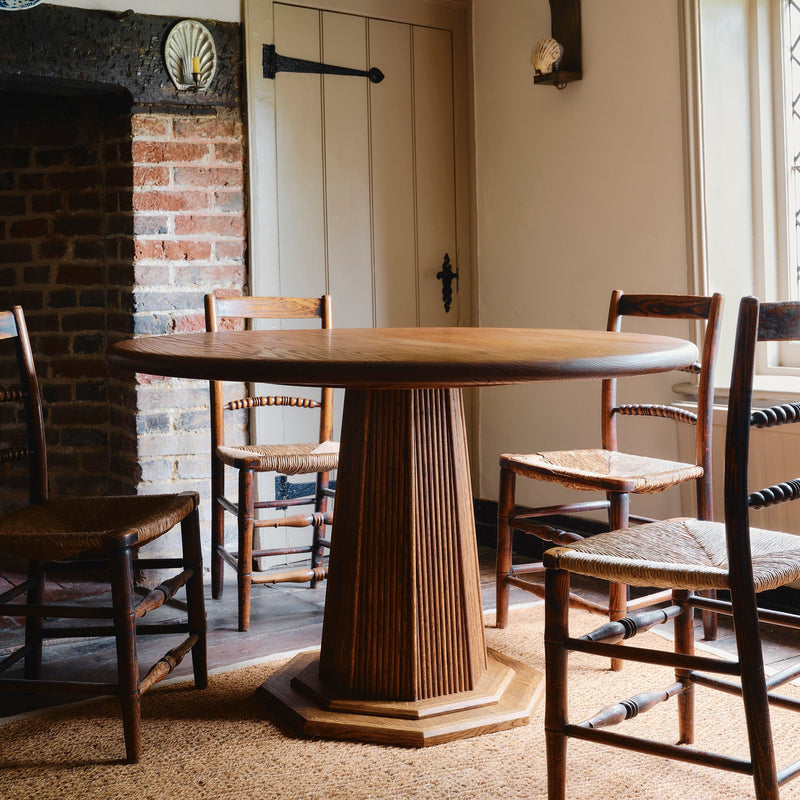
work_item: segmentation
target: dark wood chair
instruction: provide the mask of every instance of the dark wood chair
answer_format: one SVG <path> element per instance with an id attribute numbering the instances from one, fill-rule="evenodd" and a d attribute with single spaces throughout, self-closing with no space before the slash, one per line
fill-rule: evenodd
<path id="1" fill-rule="evenodd" d="M 20 385 L 0 389 L 0 402 L 12 402 L 22 406 L 25 423 L 24 440 L 12 446 L 13 431 L 4 431 L 0 462 L 24 462 L 29 468 L 29 505 L 0 517 L 0 555 L 28 562 L 27 580 L 0 596 L 0 615 L 25 618 L 25 644 L 0 661 L 0 674 L 24 658 L 23 678 L 0 676 L 0 692 L 78 693 L 120 696 L 127 762 L 138 762 L 142 752 L 140 696 L 169 674 L 190 650 L 196 688 L 207 687 L 206 650 L 206 624 L 203 593 L 203 575 L 196 493 L 144 496 L 53 498 L 48 497 L 45 433 L 41 398 L 23 311 L 18 305 L 10 312 L 0 312 L 0 341 L 13 346 L 19 370 Z M 106 683 L 57 680 L 42 678 L 42 645 L 45 638 L 114 636 L 117 654 L 117 681 Z M 53 603 L 46 600 L 45 577 L 50 569 L 74 571 L 78 575 L 105 571 L 110 575 L 111 605 Z M 137 634 L 186 634 L 186 638 L 167 653 L 141 678 L 137 657 Z M 182 558 L 133 558 L 140 548 L 178 525 L 182 528 Z M 143 624 L 140 619 L 169 600 L 185 585 L 188 610 L 186 623 Z M 175 571 L 179 573 L 137 600 L 134 590 L 134 569 Z M 51 619 L 83 619 L 83 624 L 50 624 Z M 85 624 L 88 620 L 102 620 L 106 623 Z"/>
<path id="2" fill-rule="evenodd" d="M 577 533 L 563 531 L 535 519 L 554 515 L 608 509 L 610 531 L 626 527 L 630 521 L 652 521 L 629 513 L 629 494 L 659 492 L 688 481 L 695 481 L 698 518 L 711 520 L 712 516 L 711 434 L 713 404 L 713 374 L 718 344 L 723 298 L 718 293 L 711 297 L 640 294 L 625 295 L 618 289 L 612 293 L 607 327 L 608 331 L 621 331 L 623 316 L 706 321 L 701 360 L 685 370 L 699 375 L 697 414 L 667 405 L 617 404 L 617 379 L 603 380 L 601 411 L 603 448 L 523 454 L 503 454 L 500 458 L 500 476 L 496 581 L 497 627 L 507 625 L 510 585 L 543 596 L 545 587 L 522 577 L 544 571 L 542 563 L 512 565 L 512 531 L 534 535 L 544 541 L 564 544 L 582 539 Z M 617 421 L 618 416 L 662 417 L 695 426 L 695 463 L 683 463 L 620 452 L 618 448 Z M 605 499 L 536 508 L 516 508 L 515 489 L 517 476 L 556 483 L 580 491 L 605 491 Z M 617 583 L 609 586 L 609 606 L 602 606 L 575 594 L 570 595 L 572 604 L 617 619 L 624 616 L 627 608 L 640 608 L 667 599 L 663 594 L 650 594 L 629 602 L 627 586 Z M 704 618 L 706 639 L 716 638 L 715 617 L 707 613 Z"/>
<path id="3" fill-rule="evenodd" d="M 243 632 L 249 629 L 251 585 L 285 582 L 309 582 L 312 587 L 327 576 L 327 568 L 323 563 L 324 548 L 331 547 L 324 530 L 332 521 L 332 512 L 327 510 L 328 500 L 334 493 L 330 485 L 330 472 L 338 467 L 339 444 L 331 441 L 333 424 L 332 389 L 323 388 L 320 400 L 303 397 L 275 396 L 247 397 L 226 402 L 223 397 L 223 382 L 211 381 L 212 533 L 212 597 L 220 598 L 223 590 L 223 560 L 237 572 L 238 606 L 238 629 Z M 225 414 L 265 406 L 289 406 L 301 409 L 319 409 L 319 441 L 297 444 L 260 444 L 228 446 L 225 440 Z M 247 324 L 252 320 L 319 319 L 323 329 L 332 328 L 331 298 L 327 295 L 317 298 L 267 297 L 217 297 L 208 294 L 205 299 L 207 331 L 218 331 L 221 324 Z M 316 474 L 315 491 L 307 496 L 255 501 L 255 474 L 264 472 L 288 475 Z M 312 542 L 306 546 L 253 549 L 255 529 L 312 527 Z M 254 560 L 265 556 L 311 553 L 311 567 L 253 574 Z M 224 519 L 226 510 L 236 516 L 238 527 L 238 551 L 227 550 L 225 543 Z M 258 509 L 282 509 L 313 504 L 312 513 L 286 515 L 264 519 L 255 519 Z M 238 470 L 238 499 L 235 503 L 225 497 L 225 467 Z"/>
<path id="4" fill-rule="evenodd" d="M 741 300 L 728 411 L 725 462 L 725 523 L 679 518 L 602 534 L 545 552 L 546 727 L 549 800 L 562 800 L 565 796 L 567 737 L 573 737 L 752 775 L 758 800 L 779 800 L 779 787 L 800 773 L 800 761 L 780 771 L 776 769 L 769 710 L 770 703 L 798 711 L 800 700 L 776 694 L 774 689 L 800 675 L 800 662 L 765 679 L 759 622 L 800 628 L 800 615 L 760 609 L 756 594 L 800 580 L 800 536 L 749 527 L 749 511 L 800 497 L 800 478 L 751 493 L 748 489 L 749 427 L 768 427 L 800 421 L 799 402 L 751 411 L 754 362 L 757 342 L 800 339 L 800 303 L 762 303 L 751 297 Z M 609 707 L 579 725 L 567 720 L 567 657 L 570 650 L 674 668 L 674 680 L 666 689 L 643 694 Z M 666 608 L 636 613 L 574 639 L 568 631 L 568 599 L 570 572 L 633 585 L 662 587 L 672 592 L 672 604 Z M 750 761 L 689 748 L 694 736 L 694 686 L 707 687 L 742 696 L 750 750 Z M 738 655 L 736 662 L 694 655 L 693 612 L 695 608 L 732 616 Z M 679 745 L 646 740 L 603 729 L 630 718 L 673 696 L 677 697 Z M 675 627 L 675 652 L 654 651 L 643 647 L 621 647 L 619 642 L 671 618 Z M 699 590 L 727 590 L 730 602 L 700 596 Z"/>

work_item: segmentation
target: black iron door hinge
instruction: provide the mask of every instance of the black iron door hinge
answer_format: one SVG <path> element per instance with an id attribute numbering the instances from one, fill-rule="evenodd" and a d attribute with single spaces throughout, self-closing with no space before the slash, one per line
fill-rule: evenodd
<path id="1" fill-rule="evenodd" d="M 278 54 L 275 49 L 275 45 L 264 44 L 262 54 L 263 78 L 275 79 L 277 72 L 293 72 L 317 74 L 326 74 L 367 77 L 373 83 L 379 83 L 384 79 L 384 75 L 380 69 L 374 67 L 369 70 L 361 70 L 288 57 Z"/>

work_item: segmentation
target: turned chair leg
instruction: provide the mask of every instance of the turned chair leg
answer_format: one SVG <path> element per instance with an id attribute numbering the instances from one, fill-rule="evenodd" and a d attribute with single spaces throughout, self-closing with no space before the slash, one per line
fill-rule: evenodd
<path id="1" fill-rule="evenodd" d="M 42 631 L 43 619 L 38 616 L 28 616 L 25 620 L 25 646 L 24 675 L 25 679 L 40 679 L 42 667 Z M 41 605 L 44 600 L 44 570 L 41 561 L 31 559 L 28 563 L 28 579 L 32 584 L 26 594 L 26 601 L 28 605 Z"/>
<path id="2" fill-rule="evenodd" d="M 682 608 L 681 612 L 674 620 L 674 652 L 693 656 L 695 639 L 694 628 L 694 609 L 689 604 L 690 592 L 674 590 L 673 595 L 673 602 Z M 688 687 L 678 694 L 677 699 L 679 722 L 679 744 L 692 744 L 694 740 L 695 696 L 693 683 L 689 682 Z M 676 681 L 684 681 L 688 676 L 688 670 L 675 669 Z"/>
<path id="3" fill-rule="evenodd" d="M 569 572 L 548 569 L 545 573 L 545 629 L 544 640 L 546 664 L 545 675 L 545 723 L 548 800 L 566 800 L 566 761 L 567 739 L 563 729 L 567 725 L 568 698 L 567 686 L 568 668 L 568 651 L 564 645 L 568 635 L 569 589 Z"/>
<path id="4" fill-rule="evenodd" d="M 110 566 L 118 671 L 119 690 L 126 750 L 126 759 L 128 763 L 138 763 L 142 754 L 141 701 L 136 641 L 136 623 L 134 609 L 134 588 L 131 550 L 128 546 L 110 555 Z"/>
<path id="5" fill-rule="evenodd" d="M 713 520 L 712 489 L 710 475 L 706 474 L 696 482 L 697 511 L 698 519 L 705 520 Z M 702 610 L 702 621 L 705 641 L 715 641 L 718 633 L 718 616 L 714 611 Z M 716 591 L 711 589 L 698 592 L 702 597 L 716 599 Z"/>
<path id="6" fill-rule="evenodd" d="M 325 513 L 327 509 L 327 502 L 328 498 L 324 492 L 329 487 L 329 473 L 318 473 L 316 481 L 316 490 L 314 512 L 321 515 Z M 324 556 L 324 549 L 320 542 L 324 535 L 326 527 L 323 525 L 313 527 L 312 542 L 311 565 L 312 570 L 322 565 Z M 315 576 L 310 583 L 310 588 L 315 588 L 319 582 Z"/>
<path id="7" fill-rule="evenodd" d="M 250 600 L 252 579 L 253 559 L 252 555 L 254 526 L 254 470 L 240 469 L 239 478 L 237 584 L 238 592 L 238 631 L 243 632 L 249 630 L 250 614 Z"/>
<path id="8" fill-rule="evenodd" d="M 609 493 L 608 498 L 610 502 L 609 509 L 609 522 L 610 530 L 618 530 L 629 527 L 629 495 L 625 493 Z M 609 621 L 616 621 L 624 618 L 627 613 L 628 587 L 624 584 L 610 583 L 609 588 Z M 622 659 L 613 658 L 611 662 L 611 669 L 615 671 L 621 671 L 624 663 Z"/>
<path id="9" fill-rule="evenodd" d="M 508 621 L 509 597 L 509 588 L 505 578 L 510 574 L 512 562 L 512 532 L 509 522 L 514 510 L 515 500 L 515 486 L 516 476 L 513 471 L 501 467 L 498 509 L 497 535 L 496 576 L 496 627 L 505 628 Z"/>
<path id="10" fill-rule="evenodd" d="M 754 595 L 743 598 L 737 597 L 732 589 L 732 601 L 735 613 L 734 618 L 736 641 L 741 672 L 742 697 L 744 705 L 755 790 L 757 800 L 779 800 L 779 791 L 770 717 L 756 604 Z M 741 607 L 745 604 L 752 607 L 745 613 Z"/>
<path id="11" fill-rule="evenodd" d="M 212 599 L 218 599 L 222 597 L 224 586 L 224 563 L 218 548 L 224 547 L 225 508 L 217 501 L 224 495 L 224 466 L 212 453 L 211 508 L 211 566 Z"/>
<path id="12" fill-rule="evenodd" d="M 705 641 L 716 641 L 718 633 L 718 616 L 714 611 L 702 610 L 702 621 Z M 699 592 L 702 596 L 713 599 L 716 599 L 716 591 L 712 589 Z"/>
<path id="13" fill-rule="evenodd" d="M 186 584 L 187 610 L 190 633 L 199 637 L 191 649 L 195 688 L 204 689 L 208 685 L 207 662 L 207 631 L 203 587 L 203 569 L 200 536 L 199 514 L 196 507 L 193 512 L 181 521 L 181 531 L 184 567 L 192 570 L 192 576 Z"/>

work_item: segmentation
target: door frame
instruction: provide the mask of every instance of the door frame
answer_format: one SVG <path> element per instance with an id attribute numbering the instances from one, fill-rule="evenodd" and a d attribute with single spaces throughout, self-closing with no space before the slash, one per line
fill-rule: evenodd
<path id="1" fill-rule="evenodd" d="M 472 107 L 471 7 L 470 0 L 378 0 L 292 0 L 291 5 L 452 30 L 454 73 L 454 144 L 456 187 L 456 215 L 457 249 L 454 262 L 460 269 L 461 325 L 477 324 L 477 271 L 473 262 L 476 201 L 474 187 L 474 129 Z M 255 295 L 280 295 L 276 142 L 275 99 L 275 82 L 262 77 L 262 44 L 274 43 L 272 6 L 281 0 L 243 0 L 248 139 L 248 165 L 249 277 L 251 293 Z"/>

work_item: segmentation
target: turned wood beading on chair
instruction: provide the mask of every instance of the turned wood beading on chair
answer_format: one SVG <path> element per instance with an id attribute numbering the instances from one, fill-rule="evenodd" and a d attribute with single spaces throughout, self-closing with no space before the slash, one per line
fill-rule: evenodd
<path id="1" fill-rule="evenodd" d="M 776 504 L 797 499 L 800 495 L 800 477 L 750 493 L 748 500 L 749 506 L 754 509 L 770 507 Z M 750 418 L 750 425 L 760 429 L 796 423 L 800 420 L 800 403 L 788 403 L 752 411 Z"/>
<path id="2" fill-rule="evenodd" d="M 756 410 L 751 413 L 750 423 L 752 427 L 765 428 L 786 424 L 796 423 L 800 418 L 800 403 L 789 403 Z"/>
<path id="3" fill-rule="evenodd" d="M 25 400 L 29 396 L 28 393 L 17 387 L 11 387 L 11 388 L 0 390 L 0 402 L 17 401 Z"/>
<path id="4" fill-rule="evenodd" d="M 789 481 L 774 485 L 750 494 L 748 498 L 748 506 L 755 509 L 769 507 L 776 504 L 796 499 L 800 496 L 800 477 Z"/>
<path id="5" fill-rule="evenodd" d="M 614 408 L 613 413 L 625 416 L 646 416 L 670 419 L 682 422 L 689 424 L 696 425 L 698 420 L 697 414 L 686 410 L 667 405 L 637 404 L 626 404 Z"/>
<path id="6" fill-rule="evenodd" d="M 29 459 L 36 456 L 35 450 L 29 447 L 15 446 L 5 446 L 0 449 L 0 464 Z M 30 393 L 19 387 L 12 386 L 0 389 L 0 403 L 11 402 L 19 403 L 22 402 L 30 402 Z M 2 333 L 0 329 L 0 338 L 3 338 Z"/>
<path id="7" fill-rule="evenodd" d="M 700 375 L 703 369 L 701 362 L 696 362 L 687 366 L 678 368 L 678 371 L 685 372 L 697 375 Z"/>
<path id="8" fill-rule="evenodd" d="M 0 463 L 4 463 L 9 462 L 27 459 L 32 455 L 32 451 L 28 448 L 22 447 L 17 447 L 15 448 L 5 448 L 0 451 Z"/>
<path id="9" fill-rule="evenodd" d="M 282 406 L 309 408 L 317 408 L 321 407 L 321 403 L 311 398 L 280 396 L 261 396 L 259 397 L 248 397 L 230 401 L 225 404 L 225 410 L 239 410 L 250 409 L 259 407 Z"/>

